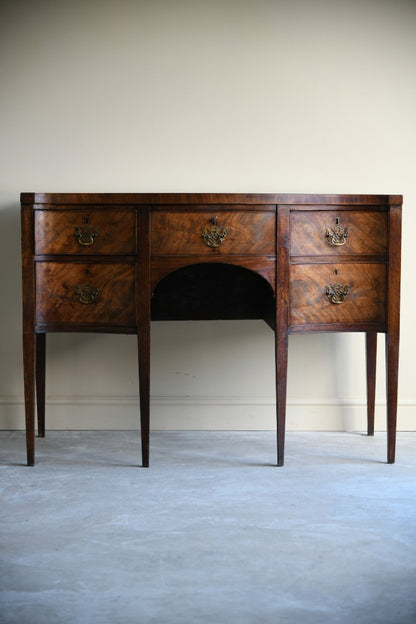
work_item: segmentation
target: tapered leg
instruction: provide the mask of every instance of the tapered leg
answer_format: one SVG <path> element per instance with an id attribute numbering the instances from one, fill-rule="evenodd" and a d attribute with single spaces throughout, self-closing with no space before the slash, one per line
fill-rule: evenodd
<path id="1" fill-rule="evenodd" d="M 289 252 L 290 242 L 289 238 L 290 226 L 290 206 L 279 206 L 277 217 L 277 250 L 276 267 L 277 271 L 276 280 L 276 322 L 275 345 L 276 377 L 276 400 L 277 422 L 277 466 L 284 466 L 285 429 L 286 413 L 287 370 L 288 356 L 288 333 L 289 295 Z"/>
<path id="2" fill-rule="evenodd" d="M 37 406 L 38 428 L 38 437 L 45 437 L 45 380 L 46 336 L 45 332 L 40 334 L 36 334 L 36 396 Z"/>
<path id="3" fill-rule="evenodd" d="M 24 379 L 25 409 L 26 441 L 27 457 L 27 466 L 33 466 L 35 457 L 34 423 L 35 417 L 35 332 L 24 332 L 23 337 Z"/>
<path id="4" fill-rule="evenodd" d="M 396 430 L 397 424 L 398 379 L 399 345 L 399 336 L 386 333 L 386 366 L 387 400 L 387 463 L 395 463 Z"/>
<path id="5" fill-rule="evenodd" d="M 277 466 L 284 466 L 285 426 L 286 418 L 286 401 L 287 379 L 288 345 L 288 334 L 284 331 L 280 333 L 276 332 L 276 405 L 277 427 Z"/>
<path id="6" fill-rule="evenodd" d="M 139 371 L 140 412 L 141 432 L 142 456 L 142 467 L 149 467 L 149 443 L 150 421 L 150 323 L 147 323 L 145 326 L 140 328 L 138 334 L 138 349 Z"/>
<path id="7" fill-rule="evenodd" d="M 368 436 L 374 436 L 375 405 L 376 372 L 377 339 L 377 332 L 366 332 L 366 361 L 367 383 L 367 430 Z"/>
<path id="8" fill-rule="evenodd" d="M 387 292 L 388 290 L 386 347 L 385 351 L 386 357 L 387 414 L 387 463 L 394 463 L 395 459 L 396 432 L 397 420 L 398 385 L 399 344 L 400 326 L 400 270 L 401 248 L 401 205 L 390 206 L 389 225 L 389 256 Z"/>

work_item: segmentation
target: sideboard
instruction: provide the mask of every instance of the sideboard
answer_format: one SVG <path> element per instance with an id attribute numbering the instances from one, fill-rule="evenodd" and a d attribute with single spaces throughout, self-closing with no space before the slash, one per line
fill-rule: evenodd
<path id="1" fill-rule="evenodd" d="M 318 332 L 364 332 L 366 342 L 367 434 L 374 435 L 374 418 L 377 333 L 386 334 L 387 414 L 387 463 L 395 461 L 399 340 L 399 320 L 402 195 L 199 194 L 121 193 L 21 193 L 23 298 L 23 345 L 27 464 L 35 465 L 35 403 L 38 417 L 38 436 L 45 436 L 45 339 L 48 332 L 106 332 L 138 335 L 138 354 L 142 466 L 149 466 L 150 394 L 150 325 L 152 320 L 262 318 L 275 330 L 277 466 L 284 464 L 288 334 Z"/>

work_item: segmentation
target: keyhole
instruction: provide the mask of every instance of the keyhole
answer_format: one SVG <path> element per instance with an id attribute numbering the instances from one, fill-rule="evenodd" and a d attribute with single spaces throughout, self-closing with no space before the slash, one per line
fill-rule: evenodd
<path id="1" fill-rule="evenodd" d="M 89 276 L 90 274 L 90 269 L 87 268 L 85 272 L 86 276 Z"/>
<path id="2" fill-rule="evenodd" d="M 84 221 L 85 225 L 88 225 L 89 223 L 89 217 L 84 217 Z"/>
<path id="3" fill-rule="evenodd" d="M 338 270 L 337 267 L 334 271 L 334 275 L 338 275 Z"/>
<path id="4" fill-rule="evenodd" d="M 335 219 L 335 224 L 338 225 L 339 225 L 339 219 L 337 216 Z"/>

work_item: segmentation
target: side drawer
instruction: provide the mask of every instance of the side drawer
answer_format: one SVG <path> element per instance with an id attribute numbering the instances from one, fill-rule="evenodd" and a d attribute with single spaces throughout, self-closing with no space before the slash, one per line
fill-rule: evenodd
<path id="1" fill-rule="evenodd" d="M 71 324 L 103 324 L 113 326 L 135 326 L 135 266 L 127 263 L 105 264 L 38 262 L 36 266 L 36 324 L 54 323 Z"/>
<path id="2" fill-rule="evenodd" d="M 93 210 L 36 210 L 34 215 L 35 229 L 35 254 L 95 254 L 134 255 L 136 251 L 135 246 L 136 219 L 134 211 L 109 211 Z"/>
<path id="3" fill-rule="evenodd" d="M 343 263 L 337 264 L 306 264 L 292 265 L 290 271 L 290 325 L 342 323 L 352 324 L 381 323 L 386 322 L 387 276 L 387 265 L 380 263 Z"/>
<path id="4" fill-rule="evenodd" d="M 275 212 L 221 211 L 216 212 L 215 208 L 210 212 L 153 212 L 152 217 L 151 248 L 152 255 L 210 255 L 214 253 L 228 255 L 275 255 L 276 249 Z"/>
<path id="5" fill-rule="evenodd" d="M 355 211 L 292 211 L 290 222 L 290 255 L 303 256 L 345 254 L 386 254 L 388 246 L 388 229 L 387 214 L 383 212 Z"/>

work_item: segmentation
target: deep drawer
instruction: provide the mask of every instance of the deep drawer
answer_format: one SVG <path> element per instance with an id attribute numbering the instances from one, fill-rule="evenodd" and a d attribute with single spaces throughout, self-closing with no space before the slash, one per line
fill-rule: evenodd
<path id="1" fill-rule="evenodd" d="M 290 251 L 292 255 L 305 256 L 337 254 L 363 254 L 367 255 L 376 254 L 386 254 L 388 245 L 388 235 L 387 214 L 382 212 L 340 211 L 295 211 L 291 213 L 290 226 Z"/>
<path id="2" fill-rule="evenodd" d="M 386 322 L 387 269 L 385 264 L 366 263 L 341 264 L 316 264 L 292 265 L 290 276 L 290 325 L 341 323 L 382 323 Z"/>
<path id="3" fill-rule="evenodd" d="M 151 250 L 152 255 L 205 255 L 214 253 L 232 255 L 274 255 L 276 248 L 275 213 L 271 212 L 218 211 L 214 210 L 210 212 L 153 212 L 152 219 Z"/>
<path id="4" fill-rule="evenodd" d="M 136 219 L 134 211 L 82 210 L 35 210 L 35 254 L 98 254 L 129 255 L 135 254 L 135 225 Z"/>
<path id="5" fill-rule="evenodd" d="M 113 326 L 135 326 L 135 266 L 128 263 L 104 264 L 37 262 L 36 267 L 36 274 L 37 324 L 54 323 L 73 324 L 107 324 Z"/>

